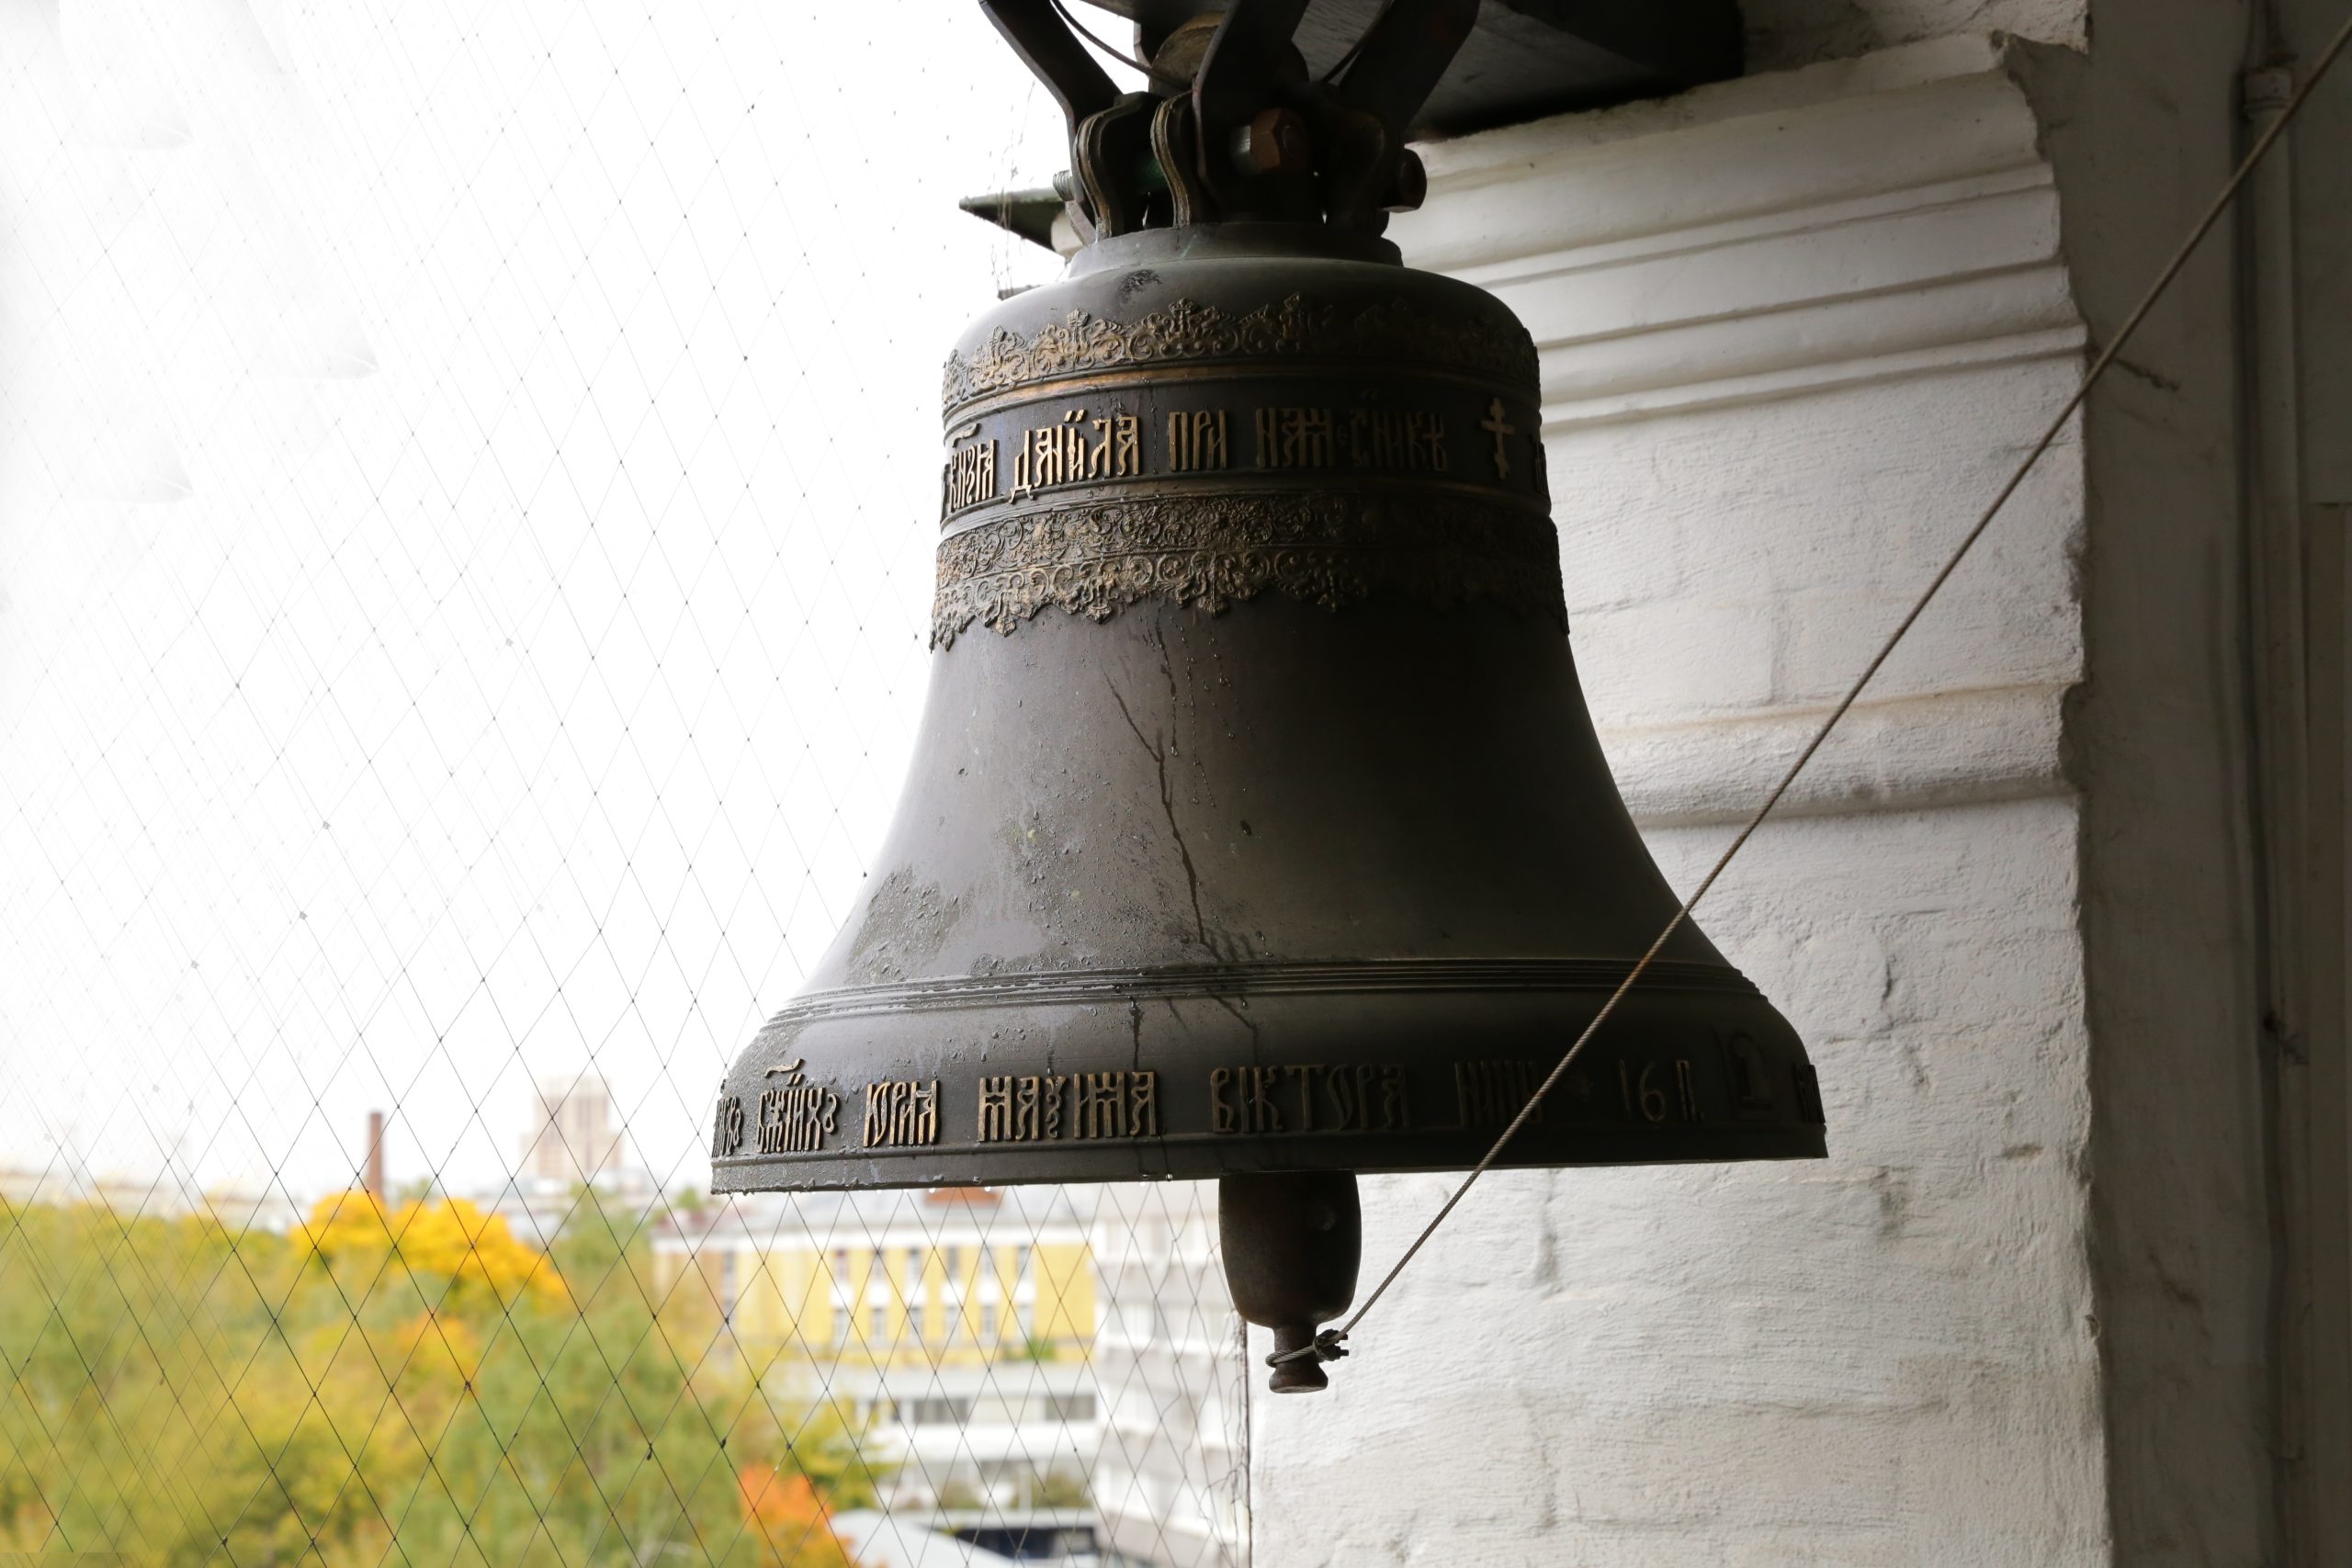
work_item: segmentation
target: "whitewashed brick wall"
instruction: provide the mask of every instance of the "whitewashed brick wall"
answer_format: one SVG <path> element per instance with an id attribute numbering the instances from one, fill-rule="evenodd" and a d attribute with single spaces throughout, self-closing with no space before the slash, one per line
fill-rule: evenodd
<path id="1" fill-rule="evenodd" d="M 1327 1397 L 1259 1403 L 1252 1460 L 1260 1568 L 1375 1563 L 2064 1565 L 2107 1562 L 2109 1533 L 2088 1223 L 2089 1067 L 2078 915 L 2079 809 L 2062 764 L 2064 700 L 2086 670 L 2075 567 L 2086 517 L 2081 448 L 2068 439 L 1904 650 L 1790 806 L 1722 886 L 1701 922 L 1804 1032 L 1822 1074 L 1833 1155 L 1825 1164 L 1511 1174 L 1490 1179 L 1363 1329 Z M 1411 260 L 1493 288 L 1526 319 L 1543 348 L 1550 462 L 1577 660 L 1619 782 L 1671 878 L 1690 885 L 2080 374 L 2085 343 L 2062 254 L 2058 197 L 2037 116 L 1993 39 L 1962 36 L 1726 85 L 1670 101 L 1492 132 L 1431 149 L 1432 200 L 1397 231 Z M 1447 1178 L 1367 1181 L 1367 1284 L 1443 1197 Z"/>

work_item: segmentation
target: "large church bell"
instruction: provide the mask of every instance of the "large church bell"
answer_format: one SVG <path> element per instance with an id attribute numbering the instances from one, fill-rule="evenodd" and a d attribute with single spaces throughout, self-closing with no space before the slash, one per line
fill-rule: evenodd
<path id="1" fill-rule="evenodd" d="M 932 684 L 907 783 L 860 903 L 807 984 L 743 1051 L 722 1087 L 713 1138 L 718 1191 L 1219 1178 L 1227 1268 L 1238 1307 L 1289 1353 L 1350 1304 L 1359 1254 L 1356 1172 L 1464 1169 L 1480 1158 L 1676 908 L 1611 783 L 1574 673 L 1541 437 L 1536 350 L 1512 313 L 1476 287 L 1406 268 L 1381 230 L 1424 185 L 1403 133 L 1472 26 L 1475 2 L 1391 0 L 1333 80 L 1310 80 L 1290 39 L 1306 0 L 1236 0 L 1220 15 L 1138 32 L 1151 90 L 1120 94 L 1046 0 L 982 0 L 998 28 L 1062 101 L 1072 130 L 1068 218 L 1083 242 L 1060 281 L 1009 299 L 968 330 L 947 360 Z M 1685 924 L 1499 1159 L 1504 1166 L 1579 1166 L 1821 1156 L 1825 1132 L 1815 1078 L 1793 1030 L 1694 926 Z M 1313 1356 L 1276 1363 L 1278 1390 L 1324 1386 Z"/>

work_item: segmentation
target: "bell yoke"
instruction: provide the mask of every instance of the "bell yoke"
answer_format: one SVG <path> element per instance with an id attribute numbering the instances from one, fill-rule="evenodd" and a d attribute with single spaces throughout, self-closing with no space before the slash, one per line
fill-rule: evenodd
<path id="1" fill-rule="evenodd" d="M 1278 1355 L 1306 1348 L 1353 1296 L 1361 1232 L 1354 1172 L 1465 1169 L 1485 1155 L 1677 908 L 1612 784 L 1577 685 L 1549 502 L 1533 343 L 1504 305 L 1474 286 L 1407 268 L 1379 231 L 1424 185 L 1402 134 L 1468 29 L 1476 6 L 1392 0 L 1335 80 L 1309 81 L 1290 39 L 1302 3 L 1250 4 L 1142 38 L 1152 90 L 1119 95 L 1046 1 L 993 0 L 991 19 L 1060 98 L 1072 124 L 1069 220 L 1082 243 L 1061 281 L 1012 297 L 968 330 L 947 361 L 932 682 L 908 780 L 862 901 L 800 993 L 761 1030 L 721 1087 L 712 1153 L 718 1191 L 1218 1178 L 1226 1271 L 1243 1315 L 1273 1330 Z M 1825 1131 L 1815 1077 L 1792 1028 L 1687 922 L 1497 1161 L 1539 1167 L 1819 1157 Z M 1276 1389 L 1323 1387 L 1317 1357 L 1278 1361 Z"/>

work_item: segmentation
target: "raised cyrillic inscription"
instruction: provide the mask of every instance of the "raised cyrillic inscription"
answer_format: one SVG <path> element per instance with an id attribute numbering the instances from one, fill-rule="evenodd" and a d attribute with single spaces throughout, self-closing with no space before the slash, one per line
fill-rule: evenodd
<path id="1" fill-rule="evenodd" d="M 1466 1127 L 1502 1126 L 1513 1120 L 1532 1097 L 1543 1077 L 1535 1063 L 1523 1060 L 1489 1060 L 1486 1061 L 1456 1061 L 1454 1067 L 1461 1125 Z M 1541 1122 L 1544 1114 L 1540 1104 L 1530 1121 Z"/>
<path id="2" fill-rule="evenodd" d="M 863 1134 L 865 1146 L 917 1145 L 935 1144 L 938 1140 L 938 1080 L 888 1080 L 866 1085 Z"/>
<path id="3" fill-rule="evenodd" d="M 984 1143 L 1135 1138 L 1159 1135 L 1155 1071 L 1118 1071 L 1095 1074 L 988 1077 L 979 1080 L 978 1140 Z"/>
<path id="4" fill-rule="evenodd" d="M 1170 470 L 1177 472 L 1220 470 L 1228 467 L 1227 412 L 1221 409 L 1170 412 L 1168 416 L 1168 447 Z"/>
<path id="5" fill-rule="evenodd" d="M 1334 1066 L 1317 1064 L 1214 1067 L 1207 1074 L 1212 1132 L 1225 1134 L 1405 1131 L 1410 1127 L 1408 1084 L 1403 1065 L 1370 1063 Z"/>
<path id="6" fill-rule="evenodd" d="M 758 1100 L 757 1136 L 758 1151 L 763 1154 L 814 1152 L 824 1148 L 827 1136 L 836 1129 L 840 1099 L 832 1090 L 805 1081 L 799 1058 L 787 1064 L 766 1069 L 765 1077 L 785 1078 L 784 1084 L 763 1090 Z"/>
<path id="7" fill-rule="evenodd" d="M 1809 1064 L 1798 1063 L 1793 1070 L 1800 1112 L 1808 1123 L 1820 1124 L 1826 1120 L 1819 1088 L 1817 1071 Z"/>
<path id="8" fill-rule="evenodd" d="M 1066 410 L 1059 421 L 1026 430 L 1016 452 L 1011 495 L 1016 497 L 1043 489 L 1096 479 L 1133 478 L 1143 474 L 1138 422 L 1134 414 L 1118 412 L 1091 418 L 1084 408 Z"/>
<path id="9" fill-rule="evenodd" d="M 741 1145 L 745 1119 L 741 1100 L 736 1096 L 720 1097 L 716 1109 L 712 1151 L 714 1156 L 731 1155 L 737 1152 Z"/>
<path id="10" fill-rule="evenodd" d="M 997 443 L 992 439 L 953 446 L 944 467 L 942 516 L 997 497 Z"/>
<path id="11" fill-rule="evenodd" d="M 1256 461 L 1260 468 L 1321 468 L 1332 466 L 1334 451 L 1332 418 L 1329 408 L 1273 406 L 1255 410 Z"/>
<path id="12" fill-rule="evenodd" d="M 1358 409 L 1351 412 L 1347 430 L 1347 456 L 1356 468 L 1445 472 L 1450 462 L 1444 442 L 1443 416 L 1429 412 Z"/>
<path id="13" fill-rule="evenodd" d="M 1737 1087 L 1737 1102 L 1740 1107 L 1749 1109 L 1770 1108 L 1776 1100 L 1765 1055 L 1754 1039 L 1744 1033 L 1731 1035 L 1725 1045 L 1734 1080 Z"/>

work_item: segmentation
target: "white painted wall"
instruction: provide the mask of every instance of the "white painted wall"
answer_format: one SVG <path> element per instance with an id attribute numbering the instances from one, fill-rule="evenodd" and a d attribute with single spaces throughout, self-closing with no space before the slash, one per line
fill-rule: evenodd
<path id="1" fill-rule="evenodd" d="M 1804 1032 L 1823 1077 L 1833 1152 L 1825 1164 L 1492 1177 L 1363 1328 L 1328 1397 L 1258 1404 L 1253 1453 L 1260 1568 L 1367 1563 L 2176 1564 L 2288 1561 L 2270 1495 L 2263 1154 L 2247 929 L 2231 279 L 2225 247 L 2200 261 L 2088 415 L 2051 454 L 1790 803 L 1717 891 L 1701 922 Z M 1660 102 L 1493 132 L 1430 149 L 1433 197 L 1396 231 L 1411 260 L 1495 288 L 1542 344 L 1551 468 L 1577 659 L 1620 784 L 1670 876 L 1690 885 L 2079 377 L 2092 325 L 2108 331 L 2228 170 L 2243 15 L 2233 6 L 2102 11 L 2099 52 L 2086 57 L 2084 3 L 1750 5 L 1758 65 L 1800 64 Z M 1442 1199 L 1448 1178 L 1367 1182 L 1367 1284 Z"/>

